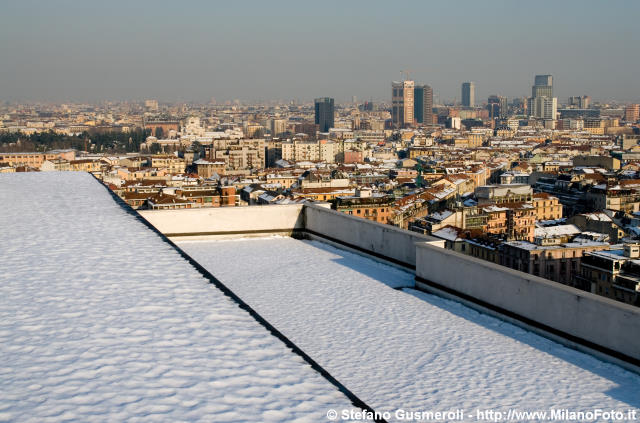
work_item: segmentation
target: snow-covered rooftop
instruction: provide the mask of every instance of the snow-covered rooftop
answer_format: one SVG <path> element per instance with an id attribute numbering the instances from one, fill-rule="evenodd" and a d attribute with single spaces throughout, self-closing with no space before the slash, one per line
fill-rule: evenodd
<path id="1" fill-rule="evenodd" d="M 0 356 L 0 421 L 213 421 L 217 422 L 324 421 L 328 409 L 354 408 L 347 398 L 198 272 L 177 251 L 117 204 L 102 186 L 88 174 L 65 172 L 61 173 L 0 174 Z"/>
<path id="2" fill-rule="evenodd" d="M 179 246 L 219 278 L 353 392 L 379 412 L 400 408 L 417 410 L 492 409 L 518 408 L 547 410 L 551 408 L 577 410 L 638 408 L 640 404 L 640 376 L 564 346 L 458 303 L 412 289 L 414 276 L 409 273 L 352 253 L 337 249 L 315 241 L 300 241 L 289 238 L 181 242 Z"/>
<path id="3" fill-rule="evenodd" d="M 551 238 L 555 237 L 576 235 L 582 232 L 577 226 L 571 224 L 567 224 L 563 225 L 552 226 L 542 227 L 535 227 L 535 237 L 547 238 Z"/>

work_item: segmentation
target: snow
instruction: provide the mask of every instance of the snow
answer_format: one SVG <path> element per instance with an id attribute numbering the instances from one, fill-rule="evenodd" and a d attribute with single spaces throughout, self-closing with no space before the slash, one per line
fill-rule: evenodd
<path id="1" fill-rule="evenodd" d="M 86 173 L 0 174 L 0 345 L 0 421 L 58 422 L 63 421 L 174 421 L 257 422 L 276 421 L 323 422 L 328 409 L 353 408 L 346 397 L 193 268 L 178 252 L 113 201 L 107 190 Z"/>
<path id="2" fill-rule="evenodd" d="M 565 224 L 567 219 L 565 218 L 558 218 L 560 219 L 544 220 L 540 220 L 536 221 L 536 227 L 540 227 L 551 226 L 561 225 Z"/>
<path id="3" fill-rule="evenodd" d="M 556 250 L 560 248 L 570 248 L 587 247 L 596 246 L 606 248 L 610 247 L 610 243 L 595 241 L 590 239 L 576 238 L 572 242 L 568 242 L 557 245 L 544 246 L 526 241 L 520 241 L 520 240 L 504 242 L 502 245 L 507 245 L 525 250 L 532 251 Z"/>
<path id="4" fill-rule="evenodd" d="M 564 225 L 551 226 L 543 227 L 535 227 L 535 237 L 548 238 L 577 235 L 582 231 L 576 226 L 572 224 L 566 224 Z"/>
<path id="5" fill-rule="evenodd" d="M 456 228 L 449 226 L 446 227 L 442 228 L 437 231 L 433 232 L 433 236 L 447 240 L 452 241 L 462 240 L 458 236 L 458 231 Z"/>
<path id="6" fill-rule="evenodd" d="M 597 212 L 595 213 L 588 213 L 583 215 L 589 220 L 600 221 L 612 221 L 611 217 L 609 217 L 606 213 L 602 212 Z"/>
<path id="7" fill-rule="evenodd" d="M 640 376 L 564 346 L 495 318 L 480 313 L 458 303 L 412 289 L 413 274 L 315 241 L 299 241 L 288 238 L 254 239 L 246 240 L 180 242 L 179 246 L 226 284 L 354 393 L 379 412 L 400 408 L 417 410 L 486 409 L 530 409 L 566 408 L 572 410 L 640 408 Z"/>
<path id="8" fill-rule="evenodd" d="M 441 221 L 445 219 L 453 214 L 453 211 L 449 210 L 444 210 L 446 211 L 432 213 L 429 217 L 430 218 L 436 220 Z"/>

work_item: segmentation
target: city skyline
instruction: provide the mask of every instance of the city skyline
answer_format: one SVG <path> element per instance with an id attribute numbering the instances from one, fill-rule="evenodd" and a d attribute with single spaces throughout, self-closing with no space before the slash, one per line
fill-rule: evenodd
<path id="1" fill-rule="evenodd" d="M 410 2 L 394 10 L 377 3 L 352 2 L 335 7 L 284 2 L 246 5 L 224 5 L 195 2 L 186 6 L 163 2 L 101 4 L 24 2 L 6 2 L 0 20 L 0 51 L 5 65 L 0 78 L 1 101 L 93 102 L 103 100 L 132 100 L 157 97 L 160 101 L 185 101 L 208 102 L 213 96 L 220 102 L 237 99 L 246 102 L 298 99 L 305 102 L 321 96 L 334 97 L 339 104 L 355 96 L 363 100 L 388 100 L 388 82 L 400 78 L 402 70 L 410 70 L 410 79 L 431 85 L 439 102 L 460 100 L 460 83 L 472 80 L 476 83 L 476 99 L 483 100 L 493 93 L 511 98 L 528 96 L 533 74 L 554 74 L 557 98 L 562 101 L 570 96 L 589 95 L 595 100 L 637 101 L 640 96 L 630 69 L 637 67 L 639 61 L 631 53 L 640 36 L 631 29 L 640 7 L 636 2 L 620 2 L 620 7 L 593 2 L 542 2 L 534 9 L 523 10 L 516 4 L 496 1 L 491 8 L 465 1 L 460 15 L 445 4 Z M 403 31 L 384 31 L 395 23 L 402 23 Z M 546 31 L 535 31 L 543 20 Z"/>
<path id="2" fill-rule="evenodd" d="M 213 421 L 217 422 L 430 421 L 636 421 L 640 415 L 640 167 L 640 88 L 636 82 L 639 2 L 629 0 L 446 2 L 361 0 L 310 2 L 288 0 L 231 2 L 150 0 L 98 2 L 74 0 L 5 0 L 0 3 L 0 355 L 1 421 Z"/>

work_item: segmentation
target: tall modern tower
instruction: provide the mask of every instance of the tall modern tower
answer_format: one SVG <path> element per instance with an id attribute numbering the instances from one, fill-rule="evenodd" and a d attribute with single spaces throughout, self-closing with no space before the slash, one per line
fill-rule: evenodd
<path id="1" fill-rule="evenodd" d="M 475 82 L 463 82 L 462 85 L 462 107 L 475 107 Z"/>
<path id="2" fill-rule="evenodd" d="M 394 128 L 404 128 L 413 125 L 414 121 L 414 81 L 406 80 L 405 81 L 392 83 L 392 120 Z"/>
<path id="3" fill-rule="evenodd" d="M 319 126 L 319 132 L 328 132 L 330 128 L 334 127 L 334 99 L 326 97 L 324 98 L 319 98 L 315 99 L 315 124 Z"/>
<path id="4" fill-rule="evenodd" d="M 532 89 L 532 97 L 535 98 L 544 96 L 551 98 L 553 97 L 553 79 L 552 75 L 536 75 Z"/>
<path id="5" fill-rule="evenodd" d="M 528 101 L 528 111 L 529 115 L 540 119 L 549 120 L 555 120 L 557 111 L 557 98 L 553 97 L 553 79 L 552 75 L 535 75 L 534 84 L 532 87 L 532 96 Z"/>
<path id="6" fill-rule="evenodd" d="M 416 85 L 414 89 L 414 117 L 416 122 L 421 124 L 432 125 L 433 94 L 432 88 L 428 85 Z"/>

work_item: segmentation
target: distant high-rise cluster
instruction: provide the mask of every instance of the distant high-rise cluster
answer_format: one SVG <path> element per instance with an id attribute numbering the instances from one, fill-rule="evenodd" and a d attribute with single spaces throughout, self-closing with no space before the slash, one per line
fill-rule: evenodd
<path id="1" fill-rule="evenodd" d="M 471 108 L 475 106 L 475 82 L 464 82 L 462 85 L 462 106 Z"/>
<path id="2" fill-rule="evenodd" d="M 487 109 L 489 112 L 489 118 L 505 117 L 508 112 L 508 105 L 507 98 L 503 96 L 492 95 L 488 99 L 487 105 Z"/>
<path id="3" fill-rule="evenodd" d="M 315 124 L 318 125 L 318 130 L 321 132 L 328 132 L 330 128 L 334 128 L 334 117 L 335 113 L 334 108 L 334 99 L 332 98 L 325 97 L 315 99 Z"/>
<path id="4" fill-rule="evenodd" d="M 433 121 L 433 90 L 429 85 L 423 84 L 416 85 L 414 81 L 409 80 L 398 82 L 392 82 L 392 122 L 394 128 L 404 128 L 419 124 L 431 125 Z"/>
<path id="5" fill-rule="evenodd" d="M 415 82 L 411 80 L 404 80 L 406 81 L 392 83 L 392 118 L 393 126 L 397 128 L 404 128 L 414 124 L 414 94 Z"/>
<path id="6" fill-rule="evenodd" d="M 587 109 L 590 107 L 591 101 L 591 97 L 589 96 L 570 96 L 569 99 L 568 104 L 570 107 L 574 107 L 580 109 Z"/>

